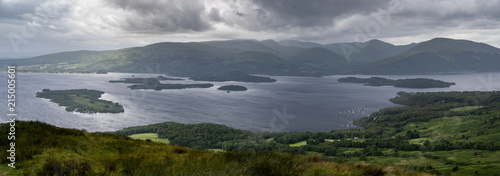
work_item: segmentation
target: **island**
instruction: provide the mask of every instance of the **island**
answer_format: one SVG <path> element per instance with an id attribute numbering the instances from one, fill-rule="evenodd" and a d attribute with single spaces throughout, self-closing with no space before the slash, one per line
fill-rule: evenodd
<path id="1" fill-rule="evenodd" d="M 238 85 L 224 85 L 226 86 L 222 86 L 218 88 L 218 90 L 229 91 L 244 91 L 249 90 L 246 87 Z"/>
<path id="2" fill-rule="evenodd" d="M 37 92 L 35 97 L 49 99 L 53 102 L 59 104 L 59 106 L 65 106 L 67 111 L 71 112 L 90 113 L 119 113 L 124 112 L 123 106 L 118 103 L 113 103 L 112 101 L 108 101 L 99 99 L 104 92 L 96 90 L 79 89 L 71 90 L 57 90 L 43 89 L 42 92 Z"/>
<path id="3" fill-rule="evenodd" d="M 240 71 L 228 71 L 230 72 L 226 72 L 207 74 L 200 74 L 193 76 L 189 78 L 196 81 L 208 81 L 223 82 L 227 81 L 248 82 L 260 83 L 271 82 L 276 82 L 276 80 L 268 77 L 258 76 L 253 76 Z"/>
<path id="4" fill-rule="evenodd" d="M 149 84 L 160 83 L 159 81 L 164 80 L 183 80 L 185 79 L 177 78 L 173 78 L 161 76 L 159 76 L 155 78 L 122 78 L 119 80 L 110 80 L 109 83 L 138 83 L 140 84 L 145 83 Z"/>
<path id="5" fill-rule="evenodd" d="M 170 89 L 178 89 L 197 88 L 209 88 L 214 86 L 214 85 L 209 83 L 197 84 L 164 84 L 158 83 L 160 84 L 150 84 L 134 85 L 128 86 L 128 88 L 133 89 L 151 89 L 155 90 Z"/>
<path id="6" fill-rule="evenodd" d="M 184 79 L 175 78 L 171 78 L 160 76 L 159 77 L 153 78 L 122 78 L 119 80 L 111 80 L 108 82 L 113 83 L 121 83 L 136 84 L 134 85 L 128 86 L 128 88 L 133 89 L 151 89 L 155 90 L 170 89 L 177 89 L 198 88 L 209 88 L 214 86 L 215 85 L 209 83 L 195 84 L 164 84 L 159 81 L 162 80 L 182 80 Z"/>
<path id="7" fill-rule="evenodd" d="M 439 80 L 430 79 L 424 78 L 402 79 L 394 80 L 389 79 L 380 77 L 363 78 L 351 77 L 345 77 L 347 78 L 342 78 L 338 79 L 338 82 L 362 83 L 364 83 L 364 85 L 371 86 L 390 86 L 406 88 L 446 88 L 451 86 L 456 84 L 452 82 L 446 82 Z"/>

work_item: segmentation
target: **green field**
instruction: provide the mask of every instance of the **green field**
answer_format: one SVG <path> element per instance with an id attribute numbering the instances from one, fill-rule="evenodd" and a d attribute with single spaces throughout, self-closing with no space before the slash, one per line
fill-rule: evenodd
<path id="1" fill-rule="evenodd" d="M 112 107 L 111 107 L 109 102 L 107 101 L 92 100 L 92 99 L 82 97 L 82 96 L 73 95 L 69 95 L 69 96 L 74 102 L 79 104 L 90 108 L 97 109 L 102 108 L 107 110 L 110 111 L 112 110 Z M 109 106 L 106 106 L 107 105 Z"/>
<path id="2" fill-rule="evenodd" d="M 307 145 L 307 141 L 303 141 L 296 143 L 288 145 L 291 147 L 300 147 L 306 145 Z"/>
<path id="3" fill-rule="evenodd" d="M 219 152 L 225 152 L 225 150 L 221 149 L 207 149 L 208 151 Z"/>
<path id="4" fill-rule="evenodd" d="M 466 107 L 453 108 L 449 110 L 452 111 L 459 112 L 463 111 L 467 111 L 479 109 L 481 106 L 464 106 Z"/>
<path id="5" fill-rule="evenodd" d="M 168 144 L 170 143 L 168 139 L 162 138 L 158 138 L 158 134 L 156 133 L 139 133 L 141 134 L 136 134 L 128 136 L 134 139 L 148 140 L 148 139 L 152 141 L 157 142 Z"/>

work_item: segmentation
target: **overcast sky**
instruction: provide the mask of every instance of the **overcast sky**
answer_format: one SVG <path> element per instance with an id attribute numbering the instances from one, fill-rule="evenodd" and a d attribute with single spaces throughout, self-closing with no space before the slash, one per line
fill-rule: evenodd
<path id="1" fill-rule="evenodd" d="M 32 56 L 63 51 L 82 50 L 104 50 L 147 45 L 152 43 L 168 41 L 176 41 L 180 42 L 237 39 L 249 39 L 298 40 L 322 43 L 353 42 L 361 42 L 373 39 L 378 39 L 395 44 L 405 44 L 424 41 L 437 37 L 445 37 L 477 41 L 500 47 L 500 0 L 421 0 L 417 1 L 403 0 L 208 0 L 204 1 L 200 0 L 0 0 L 0 58 Z"/>

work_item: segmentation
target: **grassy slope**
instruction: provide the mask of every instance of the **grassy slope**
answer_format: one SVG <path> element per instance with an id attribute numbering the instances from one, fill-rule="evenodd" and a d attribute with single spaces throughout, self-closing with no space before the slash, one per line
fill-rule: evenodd
<path id="1" fill-rule="evenodd" d="M 464 106 L 466 107 L 462 107 L 450 109 L 450 111 L 455 111 L 460 112 L 474 110 L 480 108 L 480 106 Z"/>
<path id="2" fill-rule="evenodd" d="M 19 173 L 26 175 L 166 175 L 371 175 L 385 173 L 389 173 L 393 175 L 427 175 L 418 172 L 390 167 L 390 168 L 362 163 L 354 165 L 321 161 L 319 157 L 277 153 L 273 152 L 244 153 L 203 151 L 142 140 L 135 140 L 125 136 L 101 133 L 89 133 L 81 130 L 65 129 L 38 122 L 16 122 L 16 171 L 0 166 L 0 172 Z M 1 124 L 0 129 L 0 138 L 6 139 L 8 124 Z M 7 140 L 0 140 L 1 150 L 7 150 Z M 5 158 L 8 153 L 2 152 L 0 157 Z M 2 166 L 8 161 L 2 159 Z"/>
<path id="3" fill-rule="evenodd" d="M 158 134 L 156 133 L 139 133 L 141 134 L 136 134 L 128 136 L 131 137 L 133 139 L 150 140 L 156 142 L 168 144 L 170 143 L 168 139 L 162 138 L 158 138 Z"/>
<path id="4" fill-rule="evenodd" d="M 300 147 L 306 145 L 307 145 L 307 141 L 300 141 L 302 142 L 298 142 L 293 144 L 288 145 L 291 147 Z"/>

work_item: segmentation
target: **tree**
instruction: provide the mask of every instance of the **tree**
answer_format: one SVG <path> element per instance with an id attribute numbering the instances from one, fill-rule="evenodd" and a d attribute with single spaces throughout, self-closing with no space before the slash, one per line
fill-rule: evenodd
<path id="1" fill-rule="evenodd" d="M 363 155 L 358 158 L 362 161 L 367 161 L 367 156 L 365 155 Z"/>

